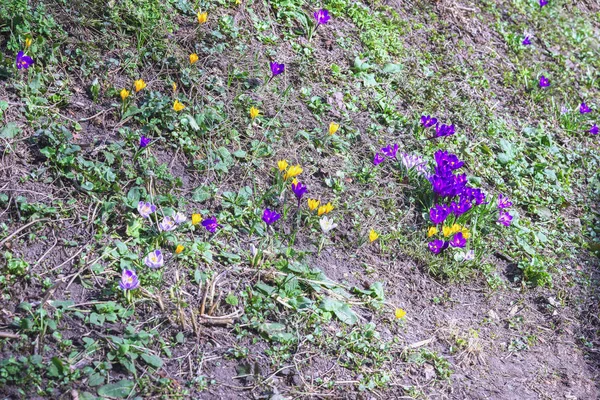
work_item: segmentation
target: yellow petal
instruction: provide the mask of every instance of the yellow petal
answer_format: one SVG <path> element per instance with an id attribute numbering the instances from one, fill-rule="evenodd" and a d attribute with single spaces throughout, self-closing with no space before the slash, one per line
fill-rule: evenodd
<path id="1" fill-rule="evenodd" d="M 463 235 L 463 237 L 466 239 L 468 239 L 472 236 L 471 235 L 470 231 L 466 228 L 463 227 L 461 231 Z"/>
<path id="2" fill-rule="evenodd" d="M 182 103 L 177 100 L 175 100 L 173 107 L 173 109 L 177 112 L 178 112 L 184 109 L 185 107 Z"/>
<path id="3" fill-rule="evenodd" d="M 372 242 L 376 240 L 379 236 L 379 234 L 374 230 L 372 228 L 369 234 L 369 238 L 370 242 Z"/>
<path id="4" fill-rule="evenodd" d="M 176 92 L 177 90 L 177 85 L 174 81 L 172 84 L 173 92 Z"/>
<path id="5" fill-rule="evenodd" d="M 284 175 L 284 179 L 294 178 L 303 172 L 303 169 L 299 166 L 301 165 L 294 165 L 296 166 L 291 166 Z"/>
<path id="6" fill-rule="evenodd" d="M 451 235 L 452 234 L 452 230 L 451 227 L 445 226 L 444 226 L 442 230 L 444 237 L 447 237 Z"/>
<path id="7" fill-rule="evenodd" d="M 435 227 L 430 227 L 427 234 L 427 237 L 430 237 L 436 234 L 437 232 L 438 234 L 438 229 Z"/>
<path id="8" fill-rule="evenodd" d="M 287 169 L 288 165 L 288 164 L 287 160 L 281 160 L 277 163 L 279 171 L 285 171 Z"/>
<path id="9" fill-rule="evenodd" d="M 197 19 L 199 24 L 203 24 L 206 23 L 208 15 L 207 12 L 202 12 L 204 13 L 198 12 L 197 15 Z"/>
<path id="10" fill-rule="evenodd" d="M 124 89 L 123 88 L 120 92 L 120 97 L 121 97 L 124 102 L 125 100 L 125 99 L 129 97 L 130 93 L 128 90 Z"/>
<path id="11" fill-rule="evenodd" d="M 136 93 L 142 90 L 146 87 L 146 84 L 144 80 L 143 79 L 139 79 L 139 80 L 134 81 L 134 85 Z"/>
<path id="12" fill-rule="evenodd" d="M 251 119 L 255 119 L 259 114 L 260 112 L 258 108 L 252 107 L 251 106 L 249 113 L 250 111 L 250 115 Z"/>
<path id="13" fill-rule="evenodd" d="M 32 42 L 32 38 L 26 38 L 25 43 L 25 47 L 28 48 L 31 46 Z"/>
<path id="14" fill-rule="evenodd" d="M 193 64 L 197 62 L 199 58 L 197 54 L 195 53 L 189 55 L 189 60 L 191 64 Z"/>
<path id="15" fill-rule="evenodd" d="M 311 211 L 315 210 L 319 205 L 320 203 L 320 201 L 315 199 L 308 199 L 308 206 Z"/>
<path id="16" fill-rule="evenodd" d="M 196 214 L 192 214 L 191 219 L 193 225 L 197 225 L 198 224 L 202 221 L 202 217 L 201 214 L 195 213 Z"/>
<path id="17" fill-rule="evenodd" d="M 329 126 L 329 134 L 331 135 L 335 134 L 338 130 L 340 126 L 339 124 L 332 122 L 331 122 Z"/>
<path id="18" fill-rule="evenodd" d="M 176 254 L 179 254 L 184 250 L 184 246 L 180 245 L 178 245 L 175 251 Z"/>
<path id="19" fill-rule="evenodd" d="M 401 319 L 405 318 L 406 314 L 406 311 L 400 308 L 397 308 L 395 311 L 395 316 L 397 319 Z"/>

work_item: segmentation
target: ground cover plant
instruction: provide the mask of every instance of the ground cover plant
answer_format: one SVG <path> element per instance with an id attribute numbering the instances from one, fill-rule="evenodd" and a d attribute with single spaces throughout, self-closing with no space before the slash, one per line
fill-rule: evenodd
<path id="1" fill-rule="evenodd" d="M 0 394 L 6 399 L 345 398 L 593 399 L 599 394 L 598 197 L 600 193 L 598 135 L 600 96 L 600 7 L 593 2 L 554 0 L 385 2 L 337 0 L 209 0 L 40 1 L 16 0 L 0 3 Z"/>

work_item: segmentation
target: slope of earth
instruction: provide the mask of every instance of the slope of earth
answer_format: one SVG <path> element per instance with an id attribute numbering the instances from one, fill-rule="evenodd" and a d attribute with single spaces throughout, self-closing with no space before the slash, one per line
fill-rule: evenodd
<path id="1" fill-rule="evenodd" d="M 600 69 L 600 5 L 562 0 L 467 1 L 229 0 L 169 0 L 75 1 L 17 0 L 0 3 L 0 396 L 7 399 L 322 399 L 599 399 L 600 359 L 598 240 Z"/>

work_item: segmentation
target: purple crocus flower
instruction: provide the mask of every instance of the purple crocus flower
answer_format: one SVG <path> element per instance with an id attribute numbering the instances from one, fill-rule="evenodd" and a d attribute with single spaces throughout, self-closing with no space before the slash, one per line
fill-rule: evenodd
<path id="1" fill-rule="evenodd" d="M 174 230 L 176 226 L 175 220 L 168 216 L 164 216 L 163 220 L 159 225 L 159 229 L 162 231 L 166 232 Z"/>
<path id="2" fill-rule="evenodd" d="M 583 102 L 580 105 L 580 114 L 583 114 L 588 113 L 592 111 L 586 104 L 587 103 Z"/>
<path id="3" fill-rule="evenodd" d="M 296 182 L 298 183 L 292 183 L 291 187 L 298 201 L 298 205 L 300 205 L 300 202 L 302 198 L 307 191 L 307 187 L 300 182 Z"/>
<path id="4" fill-rule="evenodd" d="M 463 236 L 463 232 L 457 232 L 449 242 L 452 247 L 456 247 L 461 248 L 465 246 L 466 244 L 466 240 Z"/>
<path id="5" fill-rule="evenodd" d="M 433 205 L 435 206 L 430 209 L 430 218 L 433 224 L 439 224 L 444 222 L 448 215 L 449 215 L 450 211 L 449 207 L 446 206 L 441 204 Z"/>
<path id="6" fill-rule="evenodd" d="M 522 44 L 526 46 L 531 45 L 530 36 L 528 35 L 526 35 L 523 40 L 522 43 Z"/>
<path id="7" fill-rule="evenodd" d="M 120 281 L 119 286 L 122 290 L 131 290 L 136 289 L 139 285 L 139 281 L 135 271 L 126 269 L 122 272 L 122 276 Z"/>
<path id="8" fill-rule="evenodd" d="M 140 201 L 138 204 L 137 209 L 140 214 L 143 218 L 147 218 L 153 213 L 156 211 L 156 206 L 150 203 L 151 202 L 146 202 Z"/>
<path id="9" fill-rule="evenodd" d="M 280 214 L 273 210 L 273 211 L 267 208 L 266 208 L 263 213 L 262 220 L 268 225 L 270 225 L 277 221 L 281 216 Z"/>
<path id="10" fill-rule="evenodd" d="M 539 87 L 541 87 L 541 88 L 550 86 L 549 79 L 547 78 L 543 75 L 541 75 L 539 79 Z"/>
<path id="11" fill-rule="evenodd" d="M 499 193 L 497 207 L 500 209 L 504 209 L 512 206 L 513 204 L 507 197 Z"/>
<path id="12" fill-rule="evenodd" d="M 461 199 L 457 202 L 452 202 L 451 205 L 451 209 L 452 211 L 457 217 L 465 213 L 471 209 L 472 208 L 472 204 L 467 198 L 461 197 Z"/>
<path id="13" fill-rule="evenodd" d="M 437 165 L 436 172 L 440 174 L 440 171 L 450 170 L 451 171 L 456 170 L 460 168 L 464 165 L 464 162 L 460 160 L 457 156 L 446 151 L 438 150 L 434 155 L 434 159 Z"/>
<path id="14" fill-rule="evenodd" d="M 318 25 L 322 24 L 326 24 L 329 22 L 330 18 L 328 10 L 324 9 L 321 9 L 314 13 L 314 17 Z"/>
<path id="15" fill-rule="evenodd" d="M 140 148 L 144 148 L 148 146 L 148 145 L 151 141 L 151 139 L 146 137 L 143 134 L 140 138 L 139 145 Z"/>
<path id="16" fill-rule="evenodd" d="M 595 124 L 590 128 L 589 133 L 590 133 L 594 135 L 597 135 L 599 132 L 599 127 Z"/>
<path id="17" fill-rule="evenodd" d="M 508 211 L 500 211 L 498 220 L 496 221 L 499 223 L 505 226 L 509 227 L 513 218 Z"/>
<path id="18" fill-rule="evenodd" d="M 34 62 L 32 58 L 26 55 L 25 55 L 23 51 L 19 51 L 16 58 L 16 63 L 17 69 L 26 69 L 30 67 Z"/>
<path id="19" fill-rule="evenodd" d="M 372 164 L 377 165 L 384 161 L 384 156 L 379 154 L 380 153 L 376 153 Z"/>
<path id="20" fill-rule="evenodd" d="M 429 115 L 422 115 L 420 121 L 421 125 L 425 128 L 428 128 L 437 124 L 437 119 L 432 117 Z"/>
<path id="21" fill-rule="evenodd" d="M 437 124 L 435 126 L 436 133 L 435 137 L 441 137 L 450 136 L 454 134 L 455 132 L 455 127 L 454 125 L 450 125 L 442 124 L 441 125 Z"/>
<path id="22" fill-rule="evenodd" d="M 476 205 L 479 205 L 484 203 L 486 199 L 486 195 L 485 194 L 481 189 L 477 188 L 472 188 L 466 187 L 462 194 L 462 195 L 469 199 L 469 201 L 475 201 Z"/>
<path id="23" fill-rule="evenodd" d="M 273 77 L 278 75 L 284 72 L 285 68 L 285 66 L 284 64 L 280 64 L 276 62 L 270 62 L 270 67 L 272 74 Z"/>
<path id="24" fill-rule="evenodd" d="M 215 233 L 216 231 L 220 226 L 217 222 L 217 220 L 215 216 L 204 219 L 201 224 L 206 228 L 206 230 L 212 233 Z"/>
<path id="25" fill-rule="evenodd" d="M 448 242 L 446 242 L 440 239 L 438 239 L 427 244 L 430 250 L 433 254 L 438 254 L 442 251 L 448 247 Z"/>
<path id="26" fill-rule="evenodd" d="M 177 212 L 174 217 L 174 221 L 176 224 L 180 224 L 186 221 L 187 219 L 186 215 L 185 214 L 181 212 Z"/>
<path id="27" fill-rule="evenodd" d="M 164 264 L 164 259 L 161 250 L 158 249 L 151 252 L 144 258 L 144 262 L 149 268 L 156 269 L 162 267 Z"/>
<path id="28" fill-rule="evenodd" d="M 539 0 L 539 2 L 540 8 L 541 8 L 547 5 L 548 4 L 548 0 Z"/>
<path id="29" fill-rule="evenodd" d="M 386 155 L 386 156 L 391 158 L 395 158 L 398 150 L 398 144 L 394 144 L 393 147 L 391 144 L 381 149 L 381 152 Z"/>

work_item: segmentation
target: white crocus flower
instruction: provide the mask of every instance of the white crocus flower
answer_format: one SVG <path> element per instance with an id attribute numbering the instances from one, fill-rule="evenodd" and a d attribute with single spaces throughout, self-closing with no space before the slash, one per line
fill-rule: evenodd
<path id="1" fill-rule="evenodd" d="M 333 223 L 333 220 L 325 216 L 321 218 L 319 222 L 322 229 L 325 234 L 337 227 L 337 224 Z"/>

